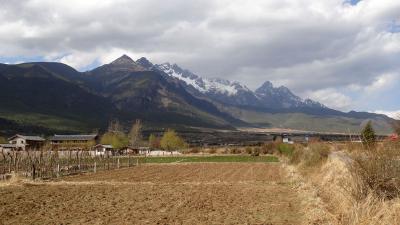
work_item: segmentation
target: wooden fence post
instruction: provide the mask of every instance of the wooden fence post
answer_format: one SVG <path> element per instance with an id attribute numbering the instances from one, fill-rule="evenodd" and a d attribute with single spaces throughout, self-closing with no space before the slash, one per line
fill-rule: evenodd
<path id="1" fill-rule="evenodd" d="M 96 173 L 96 162 L 94 162 L 94 173 Z"/>
<path id="2" fill-rule="evenodd" d="M 60 166 L 61 165 L 57 164 L 57 175 L 56 173 L 57 178 L 61 175 L 59 174 L 60 172 Z"/>
<path id="3" fill-rule="evenodd" d="M 117 169 L 121 168 L 120 167 L 120 159 L 118 157 L 117 162 Z"/>

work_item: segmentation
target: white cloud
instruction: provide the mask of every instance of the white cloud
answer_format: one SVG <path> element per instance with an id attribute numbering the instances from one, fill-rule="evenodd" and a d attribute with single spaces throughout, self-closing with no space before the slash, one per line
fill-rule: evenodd
<path id="1" fill-rule="evenodd" d="M 352 104 L 352 99 L 344 94 L 339 92 L 334 89 L 330 88 L 328 89 L 324 89 L 305 93 L 305 95 L 310 97 L 313 99 L 318 101 L 331 108 L 337 109 L 340 110 L 348 110 L 349 108 Z"/>
<path id="2" fill-rule="evenodd" d="M 330 100 L 324 97 L 326 101 L 337 108 L 356 107 L 354 99 L 358 92 L 378 94 L 391 84 L 390 79 L 397 79 L 400 73 L 400 33 L 394 33 L 389 28 L 394 24 L 400 24 L 400 2 L 391 0 L 362 0 L 356 5 L 344 4 L 344 0 L 293 0 L 289 1 L 275 0 L 255 0 L 251 1 L 239 0 L 173 0 L 169 1 L 111 0 L 98 1 L 90 0 L 83 1 L 73 0 L 26 0 L 14 1 L 0 0 L 0 55 L 15 59 L 19 56 L 30 58 L 39 56 L 49 60 L 57 59 L 78 68 L 85 68 L 94 62 L 107 63 L 125 52 L 135 58 L 145 56 L 157 63 L 166 61 L 175 62 L 204 76 L 216 76 L 241 81 L 251 88 L 255 88 L 267 79 L 289 87 L 298 93 L 310 92 L 310 97 L 315 96 L 324 100 L 318 93 L 328 90 L 333 96 Z M 352 94 L 338 92 L 344 89 L 349 90 Z M 3 61 L 11 61 L 7 57 Z M 339 98 L 336 103 L 334 96 Z"/>
<path id="3" fill-rule="evenodd" d="M 369 85 L 364 88 L 365 91 L 370 94 L 376 92 L 383 90 L 388 89 L 394 84 L 395 84 L 398 79 L 399 79 L 398 75 L 394 74 L 385 74 L 375 78 L 375 80 Z"/>

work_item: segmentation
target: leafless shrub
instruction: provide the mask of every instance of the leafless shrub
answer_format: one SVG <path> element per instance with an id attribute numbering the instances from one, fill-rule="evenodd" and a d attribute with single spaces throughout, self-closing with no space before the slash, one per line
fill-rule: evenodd
<path id="1" fill-rule="evenodd" d="M 261 153 L 264 154 L 274 154 L 277 150 L 277 145 L 280 143 L 274 142 L 270 143 L 268 143 L 264 144 L 261 148 Z"/>
<path id="2" fill-rule="evenodd" d="M 216 148 L 210 148 L 207 152 L 210 154 L 215 154 L 217 152 Z"/>
<path id="3" fill-rule="evenodd" d="M 312 143 L 306 147 L 303 145 L 297 145 L 295 146 L 293 151 L 289 158 L 289 162 L 293 164 L 300 164 L 304 167 L 313 167 L 322 165 L 326 160 L 328 157 L 330 153 L 330 149 L 329 145 L 320 143 Z"/>
<path id="4" fill-rule="evenodd" d="M 246 154 L 252 154 L 253 150 L 251 147 L 246 147 L 245 150 Z"/>
<path id="5" fill-rule="evenodd" d="M 195 154 L 200 152 L 201 151 L 200 148 L 196 147 L 192 147 L 194 148 L 191 148 L 184 152 L 188 153 L 192 153 Z"/>
<path id="6" fill-rule="evenodd" d="M 356 198 L 364 198 L 371 191 L 376 194 L 381 198 L 390 199 L 400 196 L 400 144 L 392 142 L 391 143 L 387 142 L 374 149 L 358 149 L 358 151 L 354 151 L 352 155 L 353 163 L 351 167 L 352 175 L 360 181 L 358 184 L 357 193 L 355 193 Z"/>
<path id="7" fill-rule="evenodd" d="M 258 147 L 254 147 L 252 150 L 252 151 L 251 155 L 254 156 L 259 156 L 260 154 L 261 149 Z"/>
<path id="8" fill-rule="evenodd" d="M 238 148 L 234 147 L 230 149 L 230 153 L 233 154 L 241 154 L 241 150 Z"/>

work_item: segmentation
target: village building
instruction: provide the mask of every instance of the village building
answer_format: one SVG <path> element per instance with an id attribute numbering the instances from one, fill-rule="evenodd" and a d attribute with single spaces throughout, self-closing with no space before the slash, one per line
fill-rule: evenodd
<path id="1" fill-rule="evenodd" d="M 23 151 L 28 150 L 35 150 L 39 149 L 44 145 L 45 141 L 45 139 L 41 137 L 37 136 L 28 136 L 16 134 L 8 139 L 9 143 L 10 144 L 1 144 L 0 147 L 3 150 L 19 150 Z"/>
<path id="2" fill-rule="evenodd" d="M 99 136 L 96 134 L 92 134 L 88 135 L 55 135 L 49 138 L 50 142 L 53 147 L 53 148 L 64 149 L 73 149 L 78 150 L 89 149 L 96 145 L 99 141 Z"/>
<path id="3" fill-rule="evenodd" d="M 103 156 L 108 154 L 112 154 L 112 152 L 114 149 L 112 145 L 97 144 L 97 145 L 93 147 L 94 152 L 95 150 L 95 155 L 98 156 Z"/>
<path id="4" fill-rule="evenodd" d="M 12 151 L 16 149 L 16 145 L 12 144 L 0 144 L 0 152 L 7 152 Z"/>

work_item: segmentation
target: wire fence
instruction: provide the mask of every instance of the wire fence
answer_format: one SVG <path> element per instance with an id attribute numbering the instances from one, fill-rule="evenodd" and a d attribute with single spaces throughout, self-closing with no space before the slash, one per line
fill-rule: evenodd
<path id="1" fill-rule="evenodd" d="M 1 152 L 0 159 L 0 180 L 7 180 L 11 175 L 12 172 L 28 178 L 37 179 L 50 179 L 69 175 L 106 170 L 110 170 L 139 165 L 140 161 L 138 157 L 133 157 L 129 155 L 121 156 L 113 156 L 112 154 L 94 155 L 88 151 L 65 151 L 61 152 L 53 151 L 11 151 L 7 152 Z"/>

